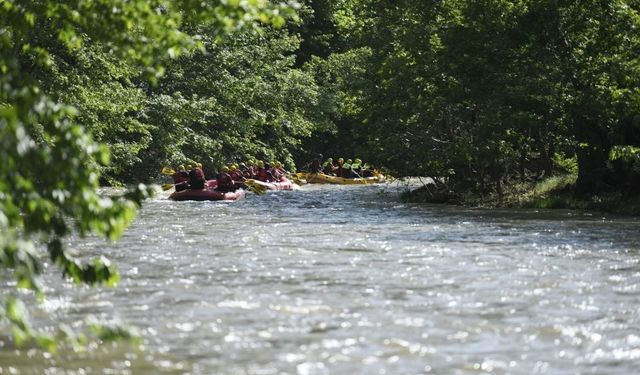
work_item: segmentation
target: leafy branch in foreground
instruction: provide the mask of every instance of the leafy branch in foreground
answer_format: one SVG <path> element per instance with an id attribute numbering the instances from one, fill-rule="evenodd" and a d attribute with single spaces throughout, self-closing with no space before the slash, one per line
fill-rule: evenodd
<path id="1" fill-rule="evenodd" d="M 62 240 L 73 232 L 83 236 L 94 234 L 113 240 L 117 239 L 131 222 L 142 201 L 152 193 L 151 188 L 140 184 L 121 197 L 105 197 L 98 193 L 101 168 L 109 164 L 110 154 L 106 147 L 94 141 L 83 124 L 79 124 L 77 109 L 62 102 L 59 86 L 48 82 L 62 63 L 74 68 L 89 49 L 103 58 L 119 58 L 145 81 L 153 83 L 164 73 L 164 64 L 170 59 L 203 48 L 199 36 L 182 32 L 181 25 L 186 21 L 195 21 L 209 24 L 221 33 L 262 22 L 279 26 L 290 13 L 289 7 L 272 5 L 268 0 L 241 1 L 173 2 L 161 0 L 35 1 L 1 0 L 0 8 L 0 266 L 14 276 L 19 289 L 31 290 L 42 300 L 44 291 L 39 278 L 43 271 L 43 249 L 65 276 L 77 284 L 114 286 L 119 278 L 116 268 L 103 256 L 86 263 L 72 257 Z M 17 345 L 33 342 L 50 351 L 65 338 L 77 343 L 84 341 L 67 327 L 62 326 L 58 335 L 39 334 L 29 323 L 26 305 L 16 296 L 8 294 L 0 304 L 0 319 L 9 323 Z M 127 337 L 128 333 L 116 327 L 93 328 L 100 339 Z"/>

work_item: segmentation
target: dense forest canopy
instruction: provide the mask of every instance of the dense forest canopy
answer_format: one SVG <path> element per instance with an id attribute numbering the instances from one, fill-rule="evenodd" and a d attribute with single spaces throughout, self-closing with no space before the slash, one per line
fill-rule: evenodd
<path id="1" fill-rule="evenodd" d="M 455 189 L 498 189 L 508 179 L 547 176 L 561 169 L 571 169 L 572 158 L 578 167 L 578 192 L 590 194 L 609 189 L 631 190 L 638 187 L 638 146 L 640 142 L 640 71 L 639 1 L 594 1 L 590 2 L 548 1 L 363 1 L 346 2 L 334 9 L 333 17 L 340 39 L 333 54 L 310 63 L 324 94 L 334 93 L 337 110 L 332 112 L 333 136 L 316 136 L 311 145 L 344 154 L 350 150 L 378 164 L 383 164 L 401 175 L 413 174 L 443 177 Z"/>
<path id="2" fill-rule="evenodd" d="M 305 165 L 316 154 L 360 158 L 400 175 L 426 175 L 456 191 L 501 192 L 503 185 L 516 180 L 538 179 L 558 173 L 577 174 L 576 194 L 590 195 L 605 191 L 630 193 L 640 185 L 640 1 L 541 1 L 307 0 L 288 4 L 272 1 L 132 1 L 118 0 L 30 1 L 0 0 L 0 230 L 0 263 L 14 272 L 19 286 L 40 290 L 36 276 L 40 271 L 36 248 L 45 243 L 50 256 L 73 280 L 94 283 L 116 281 L 117 273 L 106 261 L 83 265 L 67 255 L 61 240 L 73 230 L 81 234 L 95 232 L 115 239 L 132 219 L 135 207 L 149 191 L 142 185 L 123 198 L 107 199 L 95 193 L 98 185 L 154 181 L 163 166 L 201 161 L 210 175 L 226 163 L 249 159 L 280 160 L 291 170 Z M 25 336 L 30 332 L 15 313 L 17 300 L 9 298 L 3 313 Z"/>

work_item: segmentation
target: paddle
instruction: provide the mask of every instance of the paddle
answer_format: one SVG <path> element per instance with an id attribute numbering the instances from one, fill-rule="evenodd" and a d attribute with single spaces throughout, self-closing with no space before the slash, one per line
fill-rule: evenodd
<path id="1" fill-rule="evenodd" d="M 171 168 L 167 166 L 164 166 L 162 170 L 162 174 L 170 176 L 176 173 L 176 171 Z"/>
<path id="2" fill-rule="evenodd" d="M 256 180 L 250 179 L 245 179 L 244 184 L 248 186 L 249 190 L 257 195 L 262 195 L 266 193 L 268 189 L 268 188 L 260 184 L 256 183 Z"/>
<path id="3" fill-rule="evenodd" d="M 165 191 L 169 190 L 174 187 L 175 184 L 169 183 L 161 185 L 162 190 Z"/>
<path id="4" fill-rule="evenodd" d="M 297 176 L 287 171 L 285 175 L 286 177 L 295 183 L 299 185 L 307 184 L 306 183 L 306 181 L 301 179 Z"/>

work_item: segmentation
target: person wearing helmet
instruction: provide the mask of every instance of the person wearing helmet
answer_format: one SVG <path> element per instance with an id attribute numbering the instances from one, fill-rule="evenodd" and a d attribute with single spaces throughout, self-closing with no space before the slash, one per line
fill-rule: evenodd
<path id="1" fill-rule="evenodd" d="M 342 177 L 344 170 L 343 171 L 344 160 L 343 158 L 339 158 L 337 161 L 337 163 L 334 168 L 334 175 L 339 176 L 337 177 Z"/>
<path id="2" fill-rule="evenodd" d="M 174 172 L 171 176 L 173 178 L 174 184 L 179 184 L 183 182 L 188 182 L 189 179 L 187 170 L 186 172 L 185 170 L 185 166 L 181 165 L 176 168 L 175 174 Z"/>
<path id="3" fill-rule="evenodd" d="M 257 163 L 256 179 L 257 179 L 264 182 L 270 182 L 274 179 L 271 173 L 265 165 L 263 161 L 259 160 Z"/>
<path id="4" fill-rule="evenodd" d="M 278 181 L 282 181 L 282 179 L 285 175 L 285 174 L 284 170 L 279 167 L 280 163 L 276 161 L 274 161 L 269 165 L 272 167 L 268 170 L 270 171 L 272 176 L 273 176 L 273 181 L 278 182 Z"/>
<path id="5" fill-rule="evenodd" d="M 370 165 L 367 163 L 363 163 L 362 168 L 361 166 L 361 171 L 360 173 L 361 177 L 371 177 L 373 176 L 373 172 L 371 169 Z"/>
<path id="6" fill-rule="evenodd" d="M 234 181 L 229 173 L 230 172 L 229 167 L 223 166 L 220 172 L 216 175 L 216 179 L 217 183 L 215 190 L 222 192 L 231 192 L 236 190 L 234 185 Z"/>
<path id="7" fill-rule="evenodd" d="M 197 165 L 189 171 L 189 188 L 195 190 L 199 190 L 204 189 L 206 181 L 204 173 L 202 169 Z"/>
<path id="8" fill-rule="evenodd" d="M 251 177 L 252 178 L 254 178 L 256 176 L 257 172 L 257 168 L 258 168 L 257 164 L 257 160 L 252 158 L 252 159 L 249 160 L 247 164 L 248 166 Z"/>
<path id="9" fill-rule="evenodd" d="M 248 166 L 244 162 L 240 162 L 242 163 L 239 163 L 239 170 L 242 175 L 242 176 L 244 179 L 248 179 L 252 178 L 252 175 L 250 170 Z"/>
<path id="10" fill-rule="evenodd" d="M 335 167 L 333 164 L 333 160 L 332 158 L 328 158 L 323 165 L 323 173 L 327 175 L 334 175 L 334 171 Z"/>
<path id="11" fill-rule="evenodd" d="M 173 179 L 176 191 L 181 191 L 186 190 L 189 186 L 189 173 L 185 169 L 184 165 L 177 166 L 176 172 L 171 175 L 172 179 Z"/>
<path id="12" fill-rule="evenodd" d="M 361 177 L 361 173 L 362 163 L 361 159 L 356 158 L 352 164 L 351 167 L 352 177 Z"/>
<path id="13" fill-rule="evenodd" d="M 274 168 L 278 176 L 278 180 L 281 181 L 286 177 L 287 173 L 287 172 L 284 167 L 283 164 L 276 160 Z"/>
<path id="14" fill-rule="evenodd" d="M 347 159 L 347 160 L 343 165 L 343 173 L 341 177 L 347 178 L 351 178 L 352 176 L 352 171 L 351 173 L 352 163 L 353 163 L 352 159 Z"/>
<path id="15" fill-rule="evenodd" d="M 323 170 L 322 163 L 323 156 L 322 154 L 318 154 L 316 158 L 314 158 L 311 164 L 311 168 L 310 172 L 313 173 L 322 173 L 322 168 Z"/>
<path id="16" fill-rule="evenodd" d="M 232 164 L 230 170 L 230 174 L 233 181 L 242 181 L 244 178 L 242 172 L 236 164 Z"/>

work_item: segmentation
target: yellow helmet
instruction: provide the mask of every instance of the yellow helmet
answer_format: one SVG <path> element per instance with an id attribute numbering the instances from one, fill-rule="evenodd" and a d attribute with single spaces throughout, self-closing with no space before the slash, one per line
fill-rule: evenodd
<path id="1" fill-rule="evenodd" d="M 357 164 L 361 164 L 362 163 L 361 159 L 355 159 L 355 163 Z"/>
<path id="2" fill-rule="evenodd" d="M 348 164 L 352 164 L 352 159 L 347 159 L 346 163 Z"/>
<path id="3" fill-rule="evenodd" d="M 257 164 L 258 167 L 264 167 L 264 162 L 262 160 L 258 160 L 256 164 Z"/>
<path id="4" fill-rule="evenodd" d="M 221 170 L 223 171 L 221 172 L 227 173 L 229 172 L 229 168 L 227 166 L 223 166 Z"/>
<path id="5" fill-rule="evenodd" d="M 187 166 L 186 164 L 186 170 L 191 170 L 193 168 L 192 165 L 188 164 Z"/>
<path id="6" fill-rule="evenodd" d="M 179 165 L 178 167 L 178 171 L 183 171 L 185 170 L 185 166 L 183 165 Z"/>
<path id="7" fill-rule="evenodd" d="M 343 158 L 339 158 L 338 161 L 338 163 L 342 164 L 343 162 L 344 164 L 344 159 Z"/>

